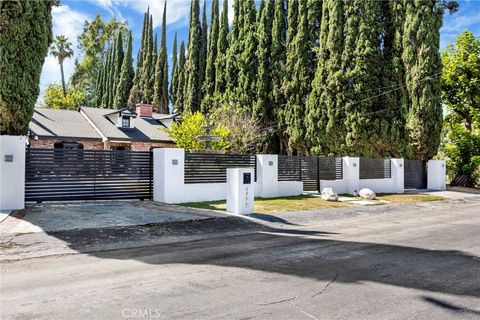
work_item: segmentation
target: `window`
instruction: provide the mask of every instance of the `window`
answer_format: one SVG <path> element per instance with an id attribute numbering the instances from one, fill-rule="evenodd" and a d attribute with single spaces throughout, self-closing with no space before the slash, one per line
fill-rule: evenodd
<path id="1" fill-rule="evenodd" d="M 122 127 L 126 128 L 130 127 L 130 117 L 126 116 L 122 116 Z"/>

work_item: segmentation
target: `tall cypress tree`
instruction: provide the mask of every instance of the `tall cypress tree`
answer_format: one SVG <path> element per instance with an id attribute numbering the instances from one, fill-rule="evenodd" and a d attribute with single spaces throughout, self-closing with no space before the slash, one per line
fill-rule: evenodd
<path id="1" fill-rule="evenodd" d="M 205 95 L 212 96 L 215 90 L 215 75 L 216 77 L 215 63 L 217 59 L 217 45 L 219 37 L 219 5 L 218 0 L 213 0 L 212 2 L 211 21 L 210 32 L 208 40 L 208 48 L 206 70 L 204 85 L 204 89 Z"/>
<path id="2" fill-rule="evenodd" d="M 34 111 L 34 105 L 39 93 L 39 84 L 42 67 L 50 45 L 52 41 L 52 22 L 51 9 L 56 1 L 1 1 L 0 6 L 0 68 L 1 72 L 0 97 L 0 131 L 2 135 L 27 135 L 28 127 Z"/>
<path id="3" fill-rule="evenodd" d="M 202 15 L 201 34 L 200 56 L 199 57 L 200 75 L 201 90 L 201 94 L 200 99 L 202 99 L 204 92 L 204 84 L 206 72 L 207 57 L 208 51 L 208 30 L 206 10 L 206 0 L 204 0 L 203 5 Z"/>
<path id="4" fill-rule="evenodd" d="M 169 100 L 168 95 L 168 60 L 166 44 L 166 2 L 165 2 L 162 21 L 162 25 L 161 44 L 160 49 L 156 63 L 154 75 L 154 85 L 153 102 L 157 107 L 158 111 L 161 113 L 168 113 L 168 104 Z"/>
<path id="5" fill-rule="evenodd" d="M 406 118 L 406 124 L 409 141 L 408 156 L 417 159 L 426 160 L 436 154 L 439 143 L 442 120 L 441 93 L 439 77 L 441 70 L 441 61 L 439 51 L 439 30 L 442 24 L 443 10 L 435 0 L 424 1 L 416 0 L 406 2 L 406 12 L 403 42 L 403 61 L 405 65 L 406 84 L 410 105 Z"/>
<path id="6" fill-rule="evenodd" d="M 116 88 L 116 94 L 114 99 L 113 108 L 118 109 L 126 107 L 128 102 L 129 93 L 132 86 L 134 74 L 133 66 L 132 49 L 132 35 L 130 30 L 127 45 L 122 64 L 118 82 Z"/>
<path id="7" fill-rule="evenodd" d="M 257 29 L 258 47 L 257 45 L 258 68 L 256 87 L 256 98 L 257 100 L 254 106 L 253 114 L 264 120 L 271 118 L 271 105 L 270 101 L 271 83 L 270 65 L 271 61 L 272 26 L 274 14 L 274 0 L 267 0 L 266 4 L 262 11 L 259 11 L 260 17 Z"/>
<path id="8" fill-rule="evenodd" d="M 175 33 L 172 52 L 172 69 L 170 86 L 169 91 L 169 100 L 174 106 L 176 99 L 176 89 L 178 81 L 177 74 L 178 61 L 177 42 L 177 32 L 175 32 Z"/>
<path id="9" fill-rule="evenodd" d="M 234 91 L 237 85 L 239 69 L 240 62 L 238 60 L 241 53 L 241 41 L 240 32 L 243 27 L 243 9 L 242 0 L 234 0 L 234 13 L 231 32 L 228 35 L 228 49 L 226 55 L 225 90 L 230 94 Z"/>
<path id="10" fill-rule="evenodd" d="M 289 26 L 293 23 L 296 27 L 297 32 L 291 38 L 287 48 L 287 64 L 286 66 L 289 77 L 284 86 L 287 98 L 284 118 L 285 122 L 286 136 L 288 136 L 288 148 L 290 153 L 304 154 L 308 154 L 309 151 L 304 139 L 305 133 L 304 123 L 305 113 L 305 101 L 310 90 L 312 75 L 310 56 L 309 39 L 308 9 L 306 1 L 299 1 L 297 15 L 289 14 L 289 18 L 297 17 L 296 21 L 289 21 Z M 290 0 L 289 10 L 297 10 Z"/>
<path id="11" fill-rule="evenodd" d="M 147 39 L 149 19 L 150 14 L 149 13 L 149 6 L 144 16 L 142 34 L 141 44 L 139 50 L 137 54 L 137 63 L 132 87 L 129 94 L 128 105 L 129 107 L 133 107 L 137 103 L 141 102 L 143 98 L 143 88 L 141 84 L 141 80 L 143 77 L 143 68 L 144 56 L 147 51 L 147 44 L 146 46 Z"/>
<path id="12" fill-rule="evenodd" d="M 320 30 L 320 43 L 318 53 L 319 56 L 311 91 L 307 99 L 305 124 L 307 130 L 306 135 L 308 143 L 312 146 L 312 152 L 316 154 L 331 155 L 340 154 L 344 139 L 341 119 L 343 115 L 342 109 L 337 107 L 341 89 L 340 84 L 340 80 L 343 75 L 341 68 L 343 48 L 344 22 L 343 2 L 335 0 L 325 0 L 322 4 L 322 18 Z"/>
<path id="13" fill-rule="evenodd" d="M 153 47 L 153 42 L 152 26 L 153 28 L 152 16 L 148 17 L 147 32 L 145 38 L 145 46 L 142 50 L 143 54 L 143 62 L 140 81 L 140 91 L 143 102 L 151 103 L 153 96 L 153 85 L 152 76 L 154 69 L 154 65 L 153 56 L 154 52 Z"/>
<path id="14" fill-rule="evenodd" d="M 123 63 L 124 57 L 123 41 L 122 34 L 123 33 L 119 32 L 118 31 L 115 43 L 115 53 L 113 71 L 114 72 L 113 89 L 111 100 L 111 105 L 109 106 L 113 106 L 114 102 L 114 99 L 117 94 L 116 89 L 117 91 L 117 87 L 120 77 L 121 68 Z"/>
<path id="15" fill-rule="evenodd" d="M 186 59 L 185 44 L 183 40 L 180 45 L 179 54 L 179 58 L 176 70 L 175 78 L 177 79 L 175 99 L 174 104 L 174 108 L 180 111 L 184 110 L 183 105 L 184 107 L 184 98 L 185 76 L 185 67 Z"/>
<path id="16" fill-rule="evenodd" d="M 381 48 L 381 36 L 383 32 L 383 25 L 380 18 L 382 11 L 382 3 L 374 0 L 356 0 L 346 4 L 353 8 L 347 12 L 345 28 L 346 38 L 343 59 L 344 70 L 348 70 L 343 86 L 348 92 L 343 91 L 345 98 L 344 102 L 346 139 L 345 151 L 349 153 L 355 152 L 357 155 L 370 157 L 381 156 L 385 147 L 382 138 L 388 132 L 382 132 L 382 127 L 387 130 L 381 118 L 388 115 L 380 106 L 380 88 L 382 84 L 382 69 L 378 67 L 382 65 L 383 59 Z"/>
<path id="17" fill-rule="evenodd" d="M 200 13 L 199 2 L 198 0 L 192 0 L 191 5 L 191 13 L 189 34 L 188 55 L 185 67 L 185 77 L 184 100 L 184 105 L 183 107 L 185 111 L 190 112 L 196 111 L 200 109 L 201 95 L 201 64 L 200 60 L 202 41 L 201 27 L 199 17 Z"/>
<path id="18" fill-rule="evenodd" d="M 286 16 L 284 0 L 275 0 L 274 5 L 274 16 L 272 30 L 271 57 L 270 75 L 271 75 L 271 100 L 273 105 L 275 118 L 278 118 L 278 114 L 280 114 L 285 104 L 285 97 L 282 91 L 282 83 L 285 74 L 286 54 L 286 50 L 285 46 L 286 40 Z"/>
<path id="19" fill-rule="evenodd" d="M 255 36 L 256 20 L 256 13 L 254 0 L 244 0 L 241 5 L 242 7 L 241 13 L 243 22 L 239 33 L 240 55 L 237 57 L 238 61 L 238 82 L 233 97 L 240 106 L 250 112 L 252 112 L 256 94 L 255 89 L 257 70 L 257 62 L 256 51 L 257 41 Z"/>
<path id="20" fill-rule="evenodd" d="M 220 21 L 220 26 L 217 44 L 217 55 L 215 63 L 215 93 L 224 93 L 226 88 L 226 78 L 227 72 L 226 67 L 227 63 L 226 61 L 226 57 L 228 46 L 229 23 L 228 22 L 228 0 L 224 0 L 222 10 Z"/>

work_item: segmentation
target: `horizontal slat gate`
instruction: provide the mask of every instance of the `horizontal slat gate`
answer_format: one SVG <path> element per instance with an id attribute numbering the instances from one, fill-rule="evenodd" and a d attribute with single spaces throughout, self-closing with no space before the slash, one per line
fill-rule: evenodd
<path id="1" fill-rule="evenodd" d="M 152 158 L 150 152 L 146 152 L 122 150 L 80 150 L 58 149 L 34 149 L 28 148 L 26 154 L 26 180 L 25 201 L 32 201 L 93 200 L 122 199 L 152 199 Z"/>
<path id="2" fill-rule="evenodd" d="M 404 189 L 427 189 L 427 178 L 426 161 L 418 160 L 412 160 L 404 159 Z"/>
<path id="3" fill-rule="evenodd" d="M 209 153 L 197 152 L 187 152 L 185 155 L 185 168 L 184 181 L 186 184 L 203 183 L 226 183 L 227 177 L 227 168 L 254 168 L 254 179 L 256 182 L 256 155 L 224 154 Z"/>

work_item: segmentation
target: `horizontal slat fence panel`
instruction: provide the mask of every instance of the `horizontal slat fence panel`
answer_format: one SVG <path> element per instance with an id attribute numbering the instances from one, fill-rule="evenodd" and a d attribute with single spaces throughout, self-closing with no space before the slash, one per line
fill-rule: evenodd
<path id="1" fill-rule="evenodd" d="M 192 152 L 187 152 L 185 155 L 185 171 L 184 180 L 186 184 L 201 183 L 226 183 L 227 176 L 226 172 L 227 168 L 254 168 L 254 178 L 256 182 L 256 155 L 223 154 Z"/>
<path id="2" fill-rule="evenodd" d="M 359 169 L 360 179 L 384 179 L 391 178 L 391 159 L 382 159 L 364 158 L 360 158 L 360 167 Z"/>
<path id="3" fill-rule="evenodd" d="M 278 155 L 278 181 L 302 181 L 304 186 L 304 191 L 315 191 L 319 189 L 319 180 L 341 180 L 343 177 L 343 165 L 342 158 L 336 158 L 313 156 L 304 157 L 296 156 Z"/>
<path id="4" fill-rule="evenodd" d="M 152 160 L 150 152 L 143 152 L 123 150 L 80 150 L 58 149 L 32 149 L 28 148 L 26 154 L 26 174 L 25 201 L 41 201 L 123 199 L 150 199 L 152 195 Z"/>
<path id="5" fill-rule="evenodd" d="M 343 180 L 343 159 L 340 157 L 319 157 L 319 180 Z"/>
<path id="6" fill-rule="evenodd" d="M 301 162 L 301 157 L 284 155 L 278 155 L 278 181 L 302 181 Z"/>

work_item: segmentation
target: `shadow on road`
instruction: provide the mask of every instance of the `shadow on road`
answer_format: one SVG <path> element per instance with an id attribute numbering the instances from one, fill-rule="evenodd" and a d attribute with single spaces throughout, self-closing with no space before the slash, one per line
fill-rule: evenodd
<path id="1" fill-rule="evenodd" d="M 406 246 L 361 242 L 343 241 L 328 239 L 329 233 L 316 230 L 277 229 L 247 225 L 246 221 L 232 222 L 238 219 L 228 219 L 232 225 L 226 227 L 241 228 L 236 223 L 244 224 L 244 228 L 251 228 L 252 233 L 240 235 L 139 248 L 102 252 L 88 252 L 88 254 L 104 259 L 133 259 L 151 264 L 208 264 L 219 266 L 242 268 L 296 276 L 319 280 L 361 284 L 366 281 L 435 292 L 476 297 L 480 297 L 480 258 L 458 251 L 432 250 Z M 79 239 L 85 239 L 86 234 L 67 232 L 54 232 L 49 235 L 62 239 L 73 249 L 83 253 L 85 247 Z M 157 236 L 165 233 L 155 234 L 154 229 L 137 229 L 137 236 L 148 234 Z M 223 220 L 211 219 L 212 228 L 226 228 Z M 446 308 L 448 304 L 426 298 L 427 302 Z M 201 230 L 201 223 L 192 225 L 193 230 Z M 115 236 L 106 233 L 103 238 L 107 239 Z M 94 241 L 103 241 L 97 237 Z"/>

